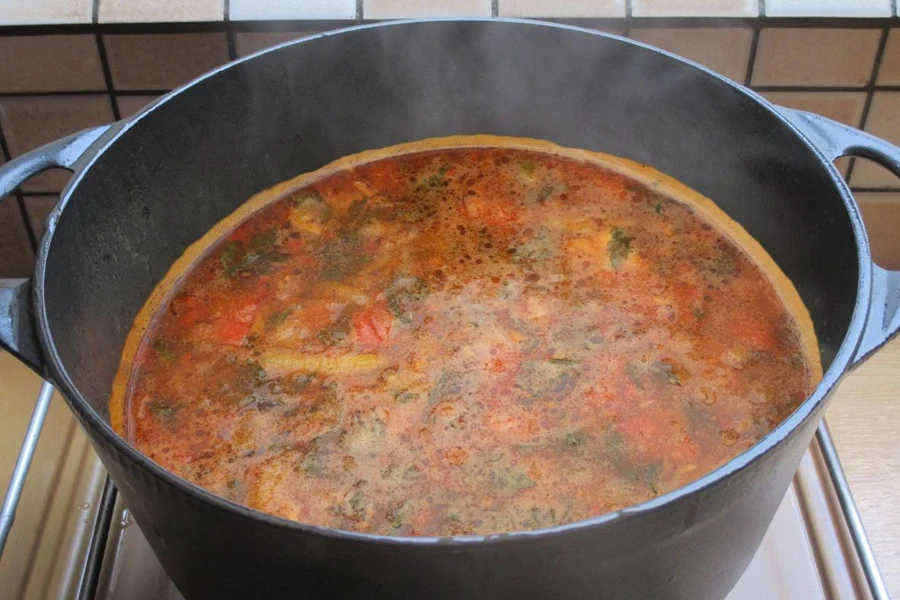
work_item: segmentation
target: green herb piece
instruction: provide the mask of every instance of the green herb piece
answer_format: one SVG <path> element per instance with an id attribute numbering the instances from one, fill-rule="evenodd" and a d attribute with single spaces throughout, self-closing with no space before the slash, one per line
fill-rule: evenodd
<path id="1" fill-rule="evenodd" d="M 654 210 L 656 214 L 661 214 L 663 209 L 663 204 L 661 200 L 659 200 L 655 203 L 654 208 Z"/>
<path id="2" fill-rule="evenodd" d="M 524 159 L 526 160 L 519 161 L 519 166 L 524 173 L 531 175 L 534 171 L 536 166 L 533 160 L 529 159 Z"/>
<path id="3" fill-rule="evenodd" d="M 431 390 L 428 395 L 428 402 L 429 406 L 433 406 L 444 399 L 461 393 L 463 389 L 465 381 L 463 374 L 455 371 L 451 371 L 444 369 L 441 373 L 439 380 Z"/>
<path id="4" fill-rule="evenodd" d="M 405 404 L 417 399 L 420 395 L 418 393 L 407 391 L 409 390 L 403 390 L 394 395 L 394 400 L 402 404 Z"/>
<path id="5" fill-rule="evenodd" d="M 496 487 L 507 490 L 513 491 L 517 491 L 530 488 L 536 485 L 524 469 L 518 466 L 514 467 L 509 466 L 499 469 L 493 472 L 493 477 Z"/>
<path id="6" fill-rule="evenodd" d="M 644 387 L 642 379 L 639 374 L 637 364 L 633 362 L 629 362 L 626 366 L 626 371 L 629 376 L 632 382 L 638 390 L 644 390 Z"/>
<path id="7" fill-rule="evenodd" d="M 423 475 L 420 468 L 414 465 L 409 467 L 402 473 L 401 477 L 406 480 L 413 480 L 420 479 Z"/>
<path id="8" fill-rule="evenodd" d="M 234 270 L 238 262 L 238 255 L 240 251 L 239 243 L 231 241 L 225 244 L 220 255 L 220 261 L 223 271 L 227 275 Z"/>
<path id="9" fill-rule="evenodd" d="M 631 252 L 631 245 L 633 238 L 626 235 L 623 229 L 617 227 L 613 229 L 611 238 L 607 245 L 607 249 L 610 255 L 610 262 L 613 268 L 617 271 L 624 264 Z"/>
<path id="10" fill-rule="evenodd" d="M 580 431 L 566 433 L 565 438 L 565 443 L 569 446 L 573 447 L 577 447 L 582 445 L 586 442 L 586 437 L 584 433 Z"/>
<path id="11" fill-rule="evenodd" d="M 692 309 L 693 314 L 697 320 L 703 320 L 706 316 L 706 312 L 703 307 L 693 306 Z"/>
<path id="12" fill-rule="evenodd" d="M 568 358 L 563 358 L 553 357 L 549 359 L 551 363 L 556 365 L 571 366 L 581 364 L 581 360 L 572 359 Z"/>
<path id="13" fill-rule="evenodd" d="M 266 322 L 267 326 L 271 327 L 275 327 L 284 323 L 290 315 L 292 313 L 292 309 L 283 309 L 285 310 L 278 311 L 271 314 L 267 317 Z"/>
<path id="14" fill-rule="evenodd" d="M 653 368 L 663 381 L 672 385 L 681 385 L 682 381 L 681 377 L 673 364 L 665 360 L 653 364 Z"/>
<path id="15" fill-rule="evenodd" d="M 174 419 L 181 406 L 173 403 L 167 399 L 161 398 L 154 398 L 149 403 L 149 408 L 152 414 L 163 421 L 172 422 Z"/>
<path id="16" fill-rule="evenodd" d="M 442 185 L 444 181 L 446 175 L 449 170 L 449 164 L 442 164 L 436 173 L 431 175 L 428 179 L 427 182 L 430 187 L 437 187 Z"/>
<path id="17" fill-rule="evenodd" d="M 356 490 L 353 494 L 349 500 L 349 504 L 352 510 L 356 513 L 360 512 L 364 505 L 365 497 L 365 493 L 361 490 Z"/>
<path id="18" fill-rule="evenodd" d="M 169 341 L 162 339 L 158 339 L 153 343 L 153 347 L 159 355 L 169 362 L 176 362 L 176 357 L 173 346 Z"/>
<path id="19" fill-rule="evenodd" d="M 541 400 L 552 400 L 559 401 L 566 397 L 573 391 L 576 381 L 572 371 L 578 362 L 556 362 L 552 360 L 525 361 L 516 379 L 515 386 L 524 392 L 526 397 L 519 399 L 520 403 L 529 404 L 534 401 Z"/>
<path id="20" fill-rule="evenodd" d="M 256 254 L 263 254 L 272 250 L 276 244 L 278 231 L 274 227 L 263 232 L 253 235 L 250 241 L 249 248 L 250 251 Z"/>

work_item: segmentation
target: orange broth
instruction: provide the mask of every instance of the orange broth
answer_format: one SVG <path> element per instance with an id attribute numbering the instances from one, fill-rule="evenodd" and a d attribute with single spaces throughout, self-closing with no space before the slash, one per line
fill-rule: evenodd
<path id="1" fill-rule="evenodd" d="M 482 534 L 552 527 L 634 505 L 687 484 L 750 448 L 800 405 L 822 374 L 808 315 L 789 283 L 760 247 L 710 203 L 654 171 L 617 159 L 536 143 L 482 144 L 415 145 L 345 163 L 281 186 L 208 236 L 171 274 L 137 321 L 113 397 L 114 418 L 129 441 L 166 469 L 223 497 L 281 517 L 338 529 L 405 536 Z"/>

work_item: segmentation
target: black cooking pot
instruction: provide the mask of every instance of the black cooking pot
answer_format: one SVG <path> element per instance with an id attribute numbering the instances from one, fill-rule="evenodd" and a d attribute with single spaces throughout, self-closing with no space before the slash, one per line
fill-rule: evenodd
<path id="1" fill-rule="evenodd" d="M 845 153 L 872 158 L 900 176 L 900 149 L 866 134 L 813 115 L 777 108 L 749 91 L 698 66 L 635 42 L 567 26 L 500 20 L 414 22 L 358 27 L 294 42 L 226 66 L 169 95 L 129 120 L 71 136 L 14 160 L 0 170 L 0 198 L 34 173 L 54 166 L 76 173 L 49 219 L 32 280 L 7 283 L 0 289 L 0 334 L 4 346 L 57 385 L 81 423 L 166 571 L 186 598 L 407 597 L 677 598 L 694 600 L 722 598 L 739 578 L 756 550 L 820 420 L 827 399 L 842 376 L 897 332 L 900 275 L 873 266 L 858 208 L 831 161 Z M 794 283 L 812 315 L 826 372 L 816 391 L 783 423 L 746 453 L 688 486 L 632 508 L 585 521 L 541 531 L 447 539 L 383 537 L 314 527 L 261 514 L 216 496 L 170 474 L 125 443 L 109 426 L 107 400 L 129 326 L 145 299 L 185 248 L 256 192 L 348 154 L 428 137 L 478 133 L 542 138 L 566 146 L 603 151 L 648 164 L 708 196 L 759 240 Z"/>

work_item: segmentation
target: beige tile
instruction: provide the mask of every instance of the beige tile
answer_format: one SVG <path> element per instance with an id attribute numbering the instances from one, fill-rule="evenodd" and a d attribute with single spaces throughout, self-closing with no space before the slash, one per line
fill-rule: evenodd
<path id="1" fill-rule="evenodd" d="M 839 86 L 862 86 L 869 82 L 881 33 L 878 29 L 814 29 L 768 28 L 761 31 L 752 81 L 752 85 Z"/>
<path id="2" fill-rule="evenodd" d="M 625 0 L 571 0 L 551 2 L 544 0 L 499 0 L 498 10 L 500 17 L 560 18 L 626 17 Z"/>
<path id="3" fill-rule="evenodd" d="M 103 91 L 106 87 L 95 36 L 90 34 L 74 35 L 52 35 L 0 37 L 0 91 L 4 93 L 66 91 Z"/>
<path id="4" fill-rule="evenodd" d="M 224 21 L 224 0 L 155 0 L 151 1 L 135 0 L 99 0 L 98 19 L 100 23 L 126 23 Z"/>
<path id="5" fill-rule="evenodd" d="M 766 0 L 766 15 L 772 17 L 890 17 L 892 13 L 890 0 Z"/>
<path id="6" fill-rule="evenodd" d="M 868 116 L 865 130 L 896 145 L 900 145 L 900 92 L 875 92 Z M 874 163 L 863 159 L 858 159 L 851 178 L 851 183 L 857 187 L 883 187 L 900 188 L 900 180 L 888 171 Z"/>
<path id="7" fill-rule="evenodd" d="M 121 118 L 127 118 L 137 113 L 147 105 L 158 98 L 158 96 L 146 95 L 130 95 L 126 96 L 117 96 L 116 100 Z"/>
<path id="8" fill-rule="evenodd" d="M 68 24 L 91 23 L 92 17 L 93 0 L 0 0 L 0 25 Z"/>
<path id="9" fill-rule="evenodd" d="M 726 17 L 750 16 L 754 17 L 758 15 L 758 0 L 632 0 L 632 14 L 637 17 L 676 16 Z"/>
<path id="10" fill-rule="evenodd" d="M 9 278 L 30 277 L 32 268 L 33 254 L 20 209 L 14 197 L 8 196 L 0 202 L 0 278 Z"/>
<path id="11" fill-rule="evenodd" d="M 363 0 L 363 19 L 372 19 L 415 18 L 422 17 L 491 16 L 491 0 Z"/>
<path id="12" fill-rule="evenodd" d="M 873 258 L 876 263 L 882 267 L 895 270 L 900 269 L 900 237 L 897 233 L 900 229 L 900 192 L 890 193 L 856 193 L 855 196 L 860 207 L 872 250 Z"/>
<path id="13" fill-rule="evenodd" d="M 58 196 L 25 196 L 24 198 L 27 216 L 33 231 L 39 240 L 43 234 L 47 218 L 58 202 Z"/>
<path id="14" fill-rule="evenodd" d="M 154 89 L 165 90 L 177 87 L 210 70 L 228 61 L 227 43 L 224 33 L 218 32 L 200 33 L 130 34 L 112 34 L 103 36 L 114 87 L 119 90 L 131 90 Z"/>
<path id="15" fill-rule="evenodd" d="M 229 15 L 231 20 L 239 21 L 246 20 L 280 20 L 303 19 L 354 19 L 356 12 L 356 0 L 268 0 L 264 2 L 257 0 L 230 0 Z"/>
<path id="16" fill-rule="evenodd" d="M 890 30 L 879 71 L 877 78 L 877 83 L 881 85 L 900 85 L 900 29 L 895 28 Z"/>
<path id="17" fill-rule="evenodd" d="M 746 74 L 752 40 L 752 31 L 748 28 L 642 28 L 631 30 L 630 37 L 634 39 L 666 50 L 703 65 L 742 84 Z"/>
<path id="18" fill-rule="evenodd" d="M 761 94 L 772 103 L 787 107 L 815 113 L 854 127 L 859 127 L 866 99 L 866 92 L 799 92 L 762 92 Z"/>
<path id="19" fill-rule="evenodd" d="M 296 39 L 308 36 L 317 32 L 311 31 L 306 32 L 235 32 L 235 49 L 238 56 L 241 57 Z"/>
<path id="20" fill-rule="evenodd" d="M 22 97 L 0 97 L 0 120 L 11 154 L 17 156 L 34 148 L 83 129 L 112 122 L 113 115 L 109 99 L 106 95 L 88 95 L 84 96 Z M 57 170 L 43 173 L 23 184 L 22 189 L 30 191 L 60 191 L 70 177 L 68 171 Z"/>

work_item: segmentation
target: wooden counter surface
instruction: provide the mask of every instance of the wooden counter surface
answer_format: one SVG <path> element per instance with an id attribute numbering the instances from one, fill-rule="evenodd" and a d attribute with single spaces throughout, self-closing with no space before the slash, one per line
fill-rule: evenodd
<path id="1" fill-rule="evenodd" d="M 845 378 L 827 410 L 826 417 L 854 497 L 891 597 L 900 599 L 900 337 L 882 349 L 855 371 Z"/>

